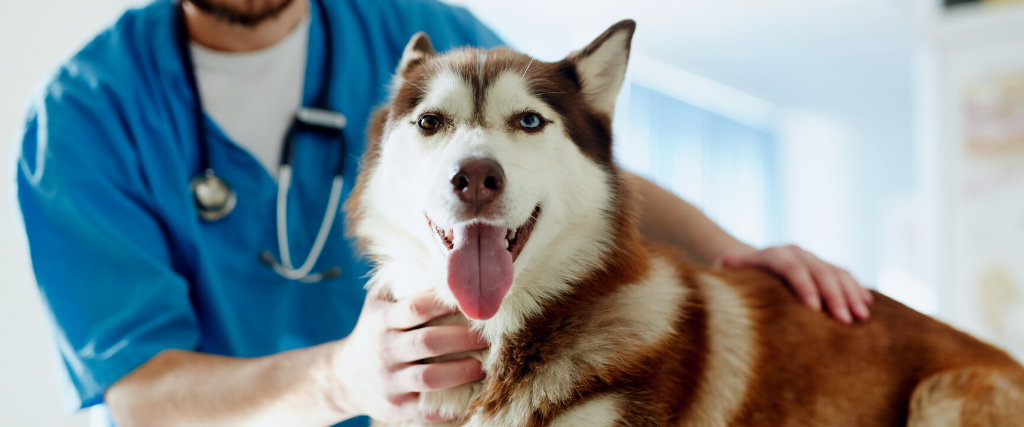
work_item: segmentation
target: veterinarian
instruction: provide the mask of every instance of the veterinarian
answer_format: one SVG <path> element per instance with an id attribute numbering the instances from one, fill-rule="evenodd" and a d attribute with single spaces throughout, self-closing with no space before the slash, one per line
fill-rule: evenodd
<path id="1" fill-rule="evenodd" d="M 426 294 L 397 303 L 365 299 L 363 284 L 369 267 L 357 257 L 336 214 L 352 187 L 364 141 L 363 128 L 371 109 L 386 99 L 386 87 L 406 41 L 416 31 L 427 31 L 437 47 L 496 46 L 502 42 L 465 10 L 425 0 L 190 0 L 180 3 L 162 0 L 129 12 L 60 67 L 30 102 L 18 159 L 17 192 L 37 281 L 51 314 L 75 407 L 99 407 L 93 418 L 103 425 L 329 425 L 364 414 L 390 421 L 413 419 L 441 421 L 437 415 L 417 412 L 417 393 L 476 381 L 484 375 L 475 359 L 424 365 L 417 360 L 486 347 L 486 343 L 464 326 L 417 327 L 448 312 Z M 784 276 L 807 304 L 846 323 L 868 317 L 869 295 L 846 273 L 793 246 L 755 250 L 732 238 L 690 205 L 641 178 L 630 177 L 643 197 L 643 230 L 648 236 L 683 247 L 696 263 L 763 268 Z"/>

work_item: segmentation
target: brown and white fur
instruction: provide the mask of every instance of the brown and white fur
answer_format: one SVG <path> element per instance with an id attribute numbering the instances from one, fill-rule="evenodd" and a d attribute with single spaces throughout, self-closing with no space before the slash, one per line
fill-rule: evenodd
<path id="1" fill-rule="evenodd" d="M 421 396 L 421 409 L 462 416 L 454 425 L 479 426 L 1011 426 L 1024 425 L 1024 369 L 1004 353 L 876 293 L 870 322 L 846 327 L 802 305 L 779 279 L 765 272 L 710 269 L 690 265 L 672 249 L 644 240 L 638 232 L 631 191 L 611 158 L 611 121 L 616 95 L 622 83 L 635 24 L 624 20 L 561 62 L 545 63 L 507 49 L 482 50 L 464 49 L 438 56 L 423 33 L 413 36 L 397 70 L 391 102 L 378 111 L 370 125 L 368 147 L 356 189 L 348 203 L 350 230 L 376 264 L 370 289 L 399 300 L 422 290 L 435 289 L 444 305 L 460 305 L 446 282 L 451 232 L 459 223 L 478 222 L 513 229 L 532 223 L 530 234 L 514 244 L 514 279 L 494 317 L 470 322 L 492 343 L 489 350 L 478 355 L 488 376 L 482 382 Z M 504 191 L 484 209 L 470 209 L 451 188 L 461 160 L 490 158 L 505 171 Z M 540 115 L 544 126 L 526 130 L 519 121 L 526 112 Z M 418 125 L 425 114 L 439 120 L 437 129 L 425 130 Z M 468 322 L 461 314 L 444 322 Z"/>

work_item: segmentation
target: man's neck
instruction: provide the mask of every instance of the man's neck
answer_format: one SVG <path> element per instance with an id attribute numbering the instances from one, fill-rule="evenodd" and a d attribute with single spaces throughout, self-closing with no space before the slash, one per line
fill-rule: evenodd
<path id="1" fill-rule="evenodd" d="M 199 9 L 189 2 L 183 4 L 186 23 L 191 40 L 205 47 L 216 50 L 230 52 L 242 52 L 255 50 L 267 47 L 285 38 L 302 20 L 309 11 L 309 0 L 296 0 L 274 17 L 251 27 L 232 24 L 210 15 Z"/>

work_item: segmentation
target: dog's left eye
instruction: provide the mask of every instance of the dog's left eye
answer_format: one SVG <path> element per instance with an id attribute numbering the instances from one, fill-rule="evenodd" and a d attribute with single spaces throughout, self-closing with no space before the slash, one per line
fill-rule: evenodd
<path id="1" fill-rule="evenodd" d="M 535 113 L 528 113 L 523 115 L 519 122 L 520 126 L 525 128 L 532 129 L 540 127 L 543 122 L 539 115 Z"/>

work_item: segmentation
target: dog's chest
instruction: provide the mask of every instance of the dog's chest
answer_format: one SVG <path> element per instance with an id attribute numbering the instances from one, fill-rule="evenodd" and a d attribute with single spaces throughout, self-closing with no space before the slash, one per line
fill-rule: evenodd
<path id="1" fill-rule="evenodd" d="M 651 268 L 642 280 L 619 288 L 615 291 L 555 318 L 547 316 L 527 321 L 522 330 L 506 338 L 488 367 L 488 377 L 480 394 L 473 402 L 474 413 L 469 425 L 490 425 L 485 419 L 496 425 L 522 426 L 539 425 L 562 425 L 555 421 L 569 416 L 597 420 L 618 412 L 629 402 L 617 392 L 646 387 L 644 380 L 653 376 L 658 364 L 664 363 L 666 350 L 675 333 L 689 291 L 681 283 L 675 269 L 662 259 L 655 259 Z M 592 419 L 591 414 L 604 414 Z"/>

